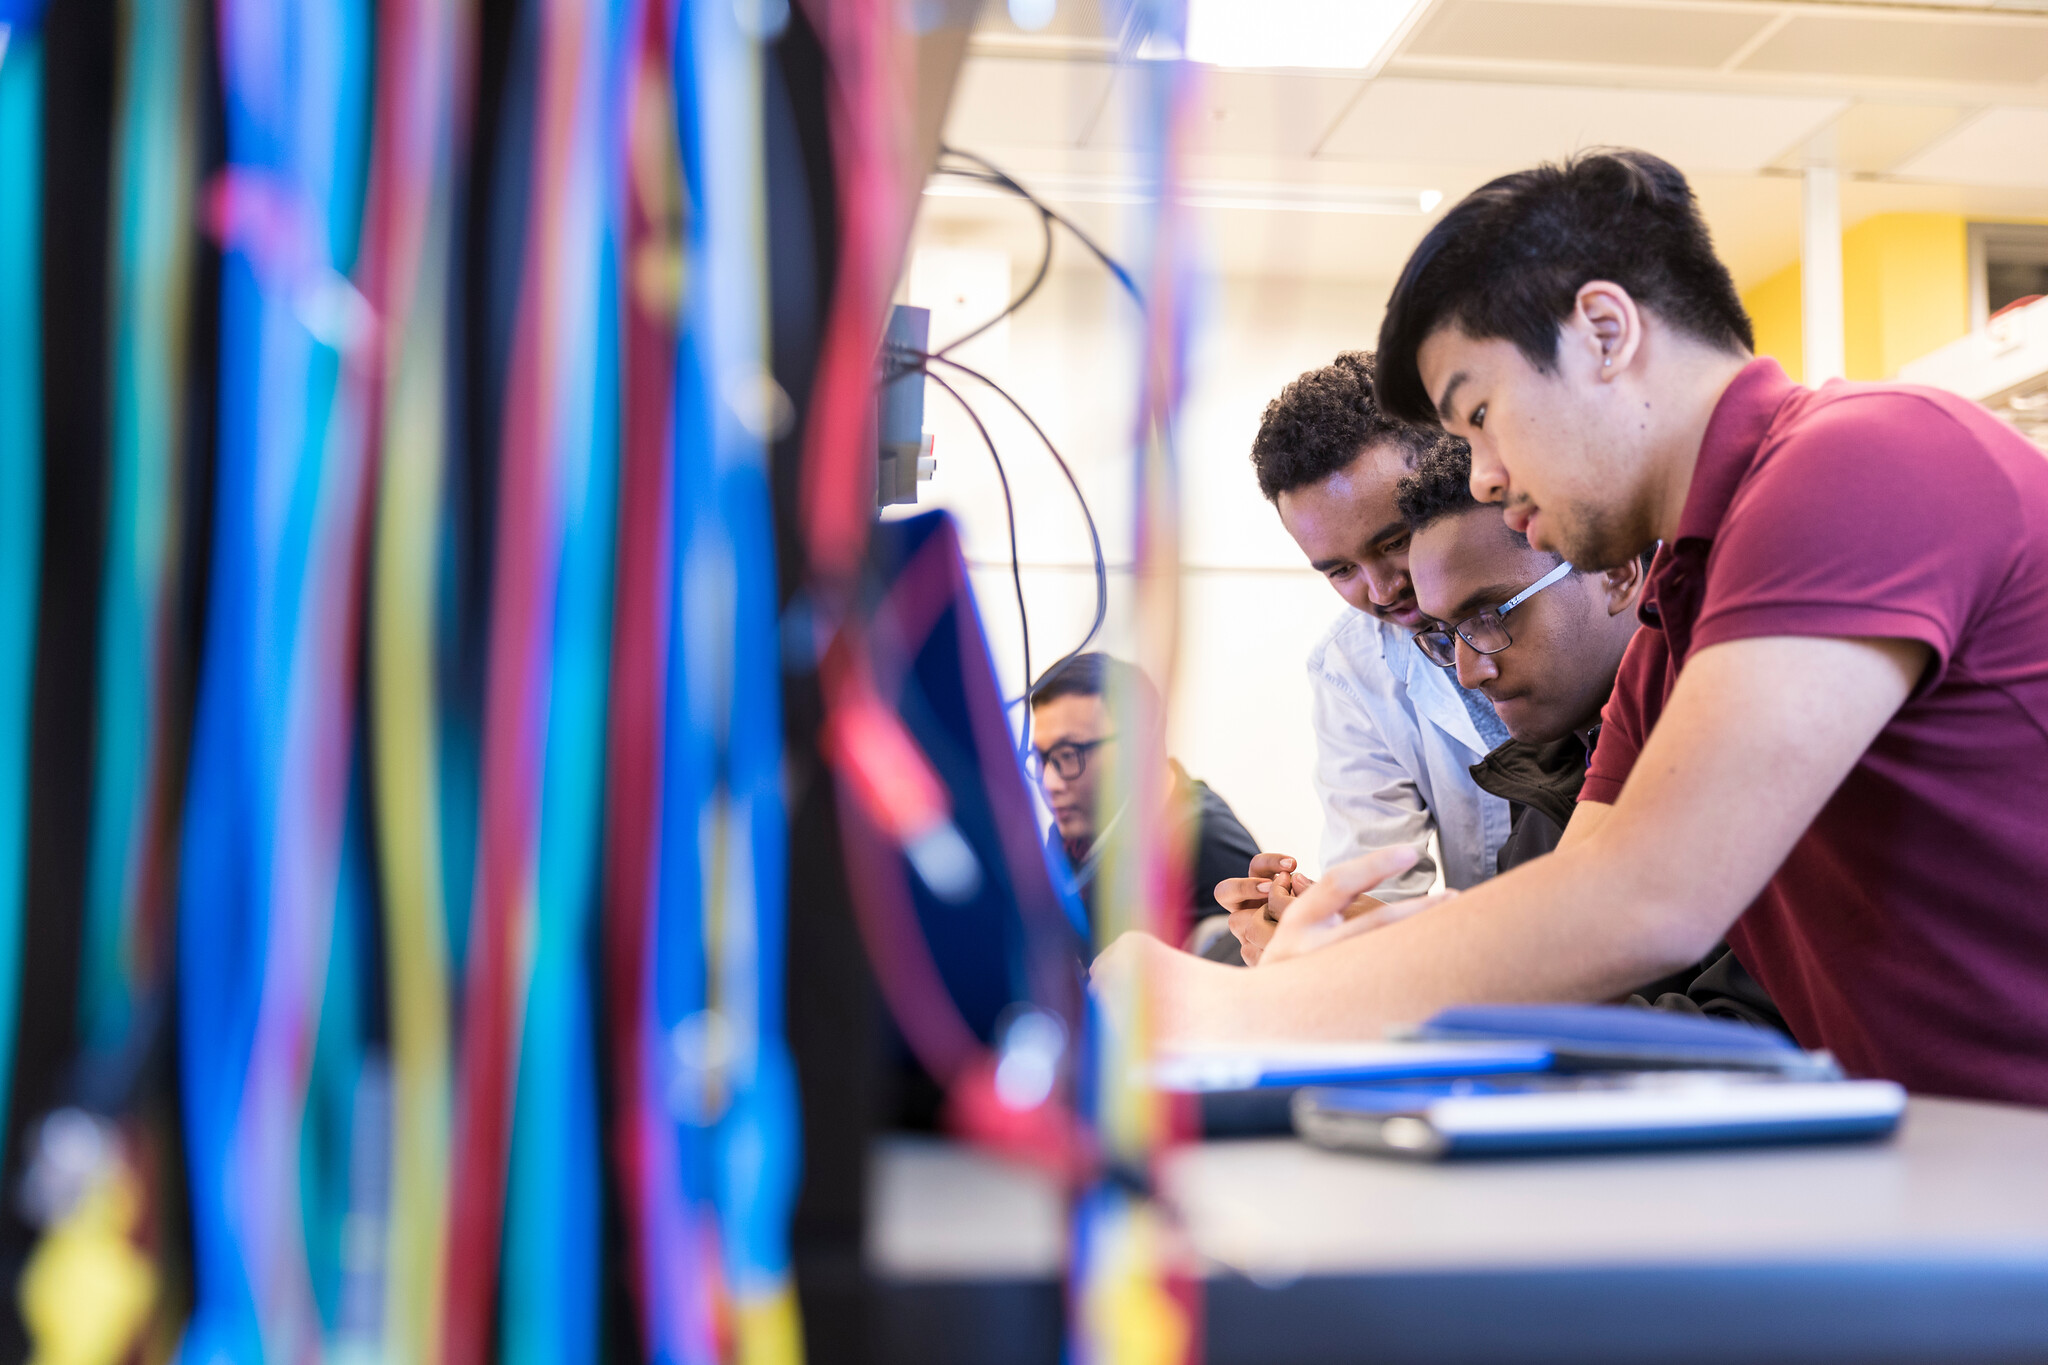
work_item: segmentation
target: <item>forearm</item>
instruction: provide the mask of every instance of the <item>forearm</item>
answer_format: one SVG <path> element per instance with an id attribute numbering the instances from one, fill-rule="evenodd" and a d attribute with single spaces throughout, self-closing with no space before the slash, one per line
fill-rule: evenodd
<path id="1" fill-rule="evenodd" d="M 1167 963 L 1159 997 L 1161 1037 L 1193 1041 L 1377 1038 L 1391 1025 L 1416 1022 L 1454 1004 L 1481 1002 L 1604 1000 L 1697 958 L 1698 915 L 1686 916 L 1619 851 L 1591 839 L 1534 862 L 1410 919 L 1253 972 L 1194 971 L 1199 964 Z"/>
<path id="2" fill-rule="evenodd" d="M 1603 1000 L 1685 965 L 1704 953 L 1758 894 L 1845 776 L 1909 693 L 1929 657 L 1927 647 L 1910 641 L 1766 637 L 1716 645 L 1693 655 L 1615 805 L 1578 815 L 1558 850 L 1415 917 L 1293 959 L 1267 964 L 1241 982 L 1198 976 L 1180 981 L 1170 960 L 1159 963 L 1165 1035 L 1189 1038 L 1377 1037 L 1388 1024 L 1421 1020 L 1450 1005 L 1478 1001 Z"/>

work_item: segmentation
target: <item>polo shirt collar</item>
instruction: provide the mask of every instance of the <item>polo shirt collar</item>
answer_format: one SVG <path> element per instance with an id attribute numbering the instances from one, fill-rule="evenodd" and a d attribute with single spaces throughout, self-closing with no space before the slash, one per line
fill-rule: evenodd
<path id="1" fill-rule="evenodd" d="M 1754 462 L 1782 405 L 1797 389 L 1774 359 L 1760 357 L 1749 362 L 1726 387 L 1711 416 L 1703 437 L 1680 522 L 1678 540 L 1711 540 Z"/>

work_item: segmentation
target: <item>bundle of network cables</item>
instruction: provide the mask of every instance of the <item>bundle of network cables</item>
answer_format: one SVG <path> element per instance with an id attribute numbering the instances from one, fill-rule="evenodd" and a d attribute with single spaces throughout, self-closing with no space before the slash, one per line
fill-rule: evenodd
<path id="1" fill-rule="evenodd" d="M 984 393 L 1016 409 L 1072 486 L 1094 550 L 1096 639 L 1109 598 L 1100 536 L 1072 468 L 1000 381 L 938 350 L 876 352 L 908 233 L 901 159 L 914 91 L 895 0 L 669 4 L 662 0 L 122 0 L 118 12 L 0 0 L 0 1096 L 5 1102 L 4 1262 L 19 1320 L 0 1323 L 0 1353 L 63 1361 L 798 1362 L 804 1351 L 790 1240 L 804 1132 L 785 1018 L 791 759 L 812 761 L 848 807 L 848 858 L 902 854 L 917 822 L 883 769 L 915 747 L 879 700 L 861 597 L 874 514 L 870 408 L 879 376 L 919 370 L 974 418 Z M 1187 1286 L 1165 1267 L 1145 1173 L 1174 1132 L 1076 1004 L 1063 1085 L 1022 1141 L 1065 1173 L 1077 1210 L 1076 1285 L 1139 1282 L 1191 1323 Z M 1036 295 L 1064 230 L 1154 316 L 1177 297 L 1183 250 L 1160 212 L 1140 281 L 1056 210 L 988 161 L 948 148 L 937 169 L 992 184 L 1039 214 L 1044 258 L 1004 317 Z M 1138 506 L 1169 517 L 1180 334 L 1148 326 Z M 786 270 L 765 207 L 796 156 L 819 165 L 818 258 Z M 1158 833 L 1141 829 L 1117 866 L 1135 916 L 1171 899 Z M 1147 91 L 1163 203 L 1186 92 L 1169 63 Z M 1076 1318 L 1075 1359 L 1108 1359 L 1115 1309 Z M 1171 656 L 1172 603 L 1155 602 L 1140 655 Z M 785 723 L 789 678 L 816 691 L 818 727 Z M 1030 636 L 1011 512 L 1011 568 L 1031 681 Z M 1149 577 L 1170 580 L 1172 537 L 1153 530 Z"/>

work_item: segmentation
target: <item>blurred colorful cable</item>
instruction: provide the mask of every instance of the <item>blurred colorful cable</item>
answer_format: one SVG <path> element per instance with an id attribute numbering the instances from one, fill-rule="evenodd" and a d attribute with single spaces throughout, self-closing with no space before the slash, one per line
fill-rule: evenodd
<path id="1" fill-rule="evenodd" d="M 25 889 L 30 705 L 34 671 L 36 607 L 42 520 L 41 204 L 43 101 L 43 48 L 38 26 L 40 3 L 4 0 L 0 9 L 0 193 L 0 358 L 0 462 L 0 1096 L 6 1096 L 12 1078 Z M 0 1098 L 0 1131 L 4 1131 L 5 1101 Z"/>

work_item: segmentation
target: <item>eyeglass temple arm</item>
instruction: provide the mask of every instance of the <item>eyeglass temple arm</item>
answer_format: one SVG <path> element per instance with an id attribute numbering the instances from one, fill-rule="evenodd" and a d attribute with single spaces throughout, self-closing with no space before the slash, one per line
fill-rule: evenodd
<path id="1" fill-rule="evenodd" d="M 1558 564 L 1554 569 L 1513 597 L 1496 610 L 1496 616 L 1505 616 L 1537 593 L 1573 572 L 1573 565 L 1566 561 Z"/>

